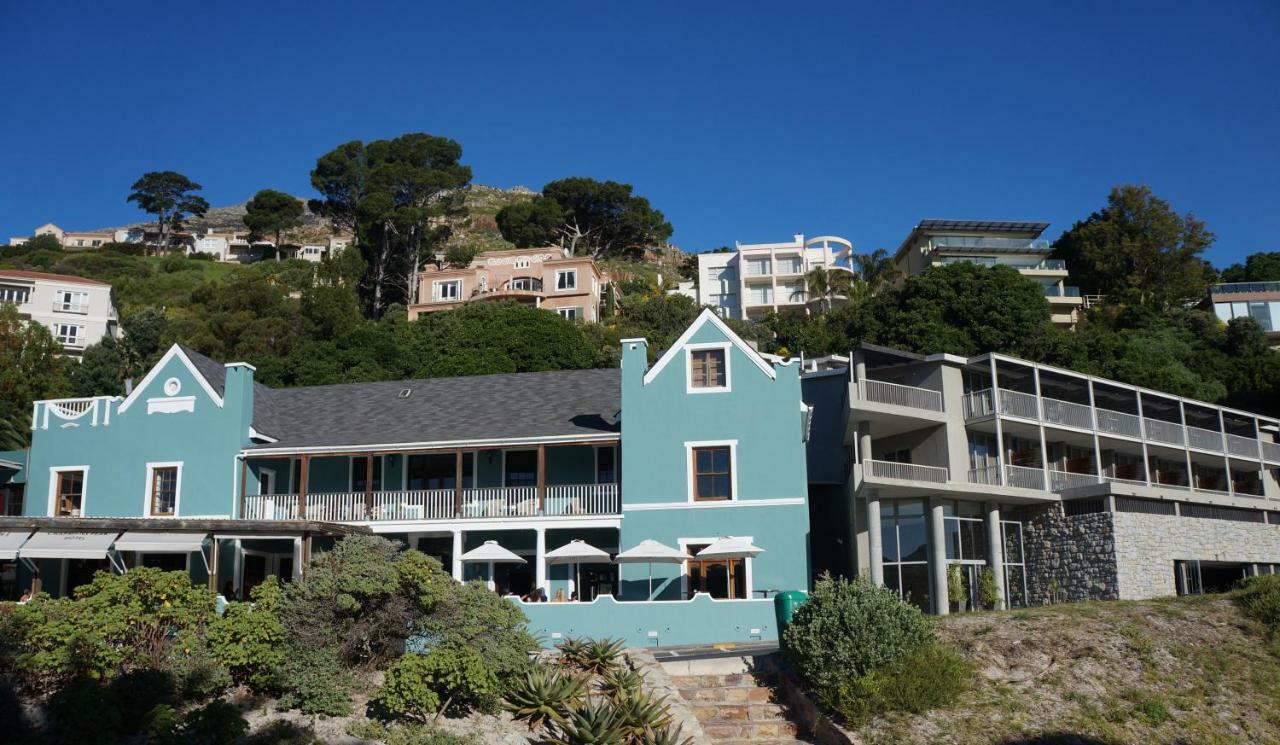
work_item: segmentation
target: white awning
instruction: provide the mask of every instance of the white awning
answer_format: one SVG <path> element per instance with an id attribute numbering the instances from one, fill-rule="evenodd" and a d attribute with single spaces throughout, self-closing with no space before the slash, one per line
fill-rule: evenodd
<path id="1" fill-rule="evenodd" d="M 697 557 L 701 559 L 719 559 L 750 558 L 758 555 L 765 551 L 751 543 L 750 539 L 739 537 L 726 537 L 718 539 L 697 553 Z"/>
<path id="2" fill-rule="evenodd" d="M 510 563 L 526 563 L 525 559 L 501 546 L 496 541 L 490 540 L 480 546 L 459 556 L 461 561 L 470 563 L 477 562 Z"/>
<path id="3" fill-rule="evenodd" d="M 120 533 L 116 532 L 50 532 L 38 531 L 17 552 L 18 556 L 25 559 L 105 559 L 112 544 Z"/>
<path id="4" fill-rule="evenodd" d="M 591 545 L 580 539 L 574 539 L 570 543 L 547 552 L 544 557 L 550 565 L 585 563 L 608 563 L 612 560 L 607 552 Z"/>
<path id="5" fill-rule="evenodd" d="M 18 550 L 31 534 L 31 530 L 10 531 L 0 532 L 0 561 L 11 561 L 16 559 Z"/>
<path id="6" fill-rule="evenodd" d="M 208 534 L 197 532 L 159 532 L 127 531 L 116 540 L 114 548 L 118 551 L 135 551 L 147 553 L 189 553 L 202 550 L 204 541 Z"/>
<path id="7" fill-rule="evenodd" d="M 680 563 L 690 558 L 685 552 L 651 539 L 644 539 L 636 546 L 616 554 L 614 561 L 619 564 L 628 563 Z"/>

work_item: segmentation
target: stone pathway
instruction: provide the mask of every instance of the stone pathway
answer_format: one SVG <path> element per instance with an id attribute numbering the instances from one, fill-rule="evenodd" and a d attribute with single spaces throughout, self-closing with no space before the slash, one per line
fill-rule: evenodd
<path id="1" fill-rule="evenodd" d="M 767 669 L 758 669 L 752 657 L 728 657 L 713 659 L 662 663 L 682 698 L 687 702 L 710 742 L 725 745 L 776 745 L 805 742 L 796 723 L 792 721 L 775 688 L 776 674 Z"/>

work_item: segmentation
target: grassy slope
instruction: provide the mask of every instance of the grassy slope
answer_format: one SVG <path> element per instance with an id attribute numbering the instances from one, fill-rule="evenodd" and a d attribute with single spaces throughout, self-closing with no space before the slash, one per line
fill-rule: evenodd
<path id="1" fill-rule="evenodd" d="M 977 682 L 954 707 L 918 716 L 897 715 L 872 721 L 857 732 L 870 743 L 1280 743 L 1280 644 L 1269 642 L 1260 626 L 1248 620 L 1223 596 L 1208 596 L 1138 602 L 1092 602 L 1016 611 L 952 616 L 939 622 L 939 634 L 974 664 Z"/>

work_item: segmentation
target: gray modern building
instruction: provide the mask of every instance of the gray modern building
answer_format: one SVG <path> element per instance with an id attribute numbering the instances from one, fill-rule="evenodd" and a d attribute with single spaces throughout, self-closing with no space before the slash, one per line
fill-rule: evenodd
<path id="1" fill-rule="evenodd" d="M 1280 571 L 1280 420 L 997 354 L 966 358 L 943 354 L 924 356 L 864 344 L 848 358 L 807 363 L 804 401 L 815 409 L 809 456 L 815 566 L 869 577 L 928 610 L 942 614 L 975 606 L 979 576 L 989 567 L 1006 606 L 1037 605 L 1056 600 L 1137 599 L 1222 589 L 1244 576 Z M 969 598 L 962 603 L 947 593 L 956 573 Z"/>

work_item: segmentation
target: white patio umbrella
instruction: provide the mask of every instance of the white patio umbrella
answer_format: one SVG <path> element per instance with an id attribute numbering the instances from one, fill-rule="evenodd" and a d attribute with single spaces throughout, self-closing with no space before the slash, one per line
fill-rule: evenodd
<path id="1" fill-rule="evenodd" d="M 611 560 L 608 552 L 593 546 L 580 539 L 573 539 L 570 543 L 547 552 L 545 557 L 549 565 L 571 564 L 573 585 L 571 592 L 576 591 L 578 584 L 578 563 L 607 563 Z"/>
<path id="2" fill-rule="evenodd" d="M 752 558 L 764 552 L 764 550 L 752 544 L 750 539 L 743 537 L 723 537 L 714 541 L 696 554 L 697 558 L 710 560 L 719 559 Z"/>
<path id="3" fill-rule="evenodd" d="M 649 567 L 649 599 L 653 598 L 653 563 L 681 563 L 688 558 L 686 553 L 651 539 L 645 539 L 634 547 L 618 554 L 614 560 L 617 564 L 630 563 L 647 563 Z"/>
<path id="4" fill-rule="evenodd" d="M 494 565 L 498 563 L 526 563 L 525 559 L 499 545 L 497 541 L 489 540 L 478 547 L 461 555 L 460 560 L 465 563 L 487 563 L 488 572 L 486 585 L 491 589 L 495 589 L 494 574 Z"/>

